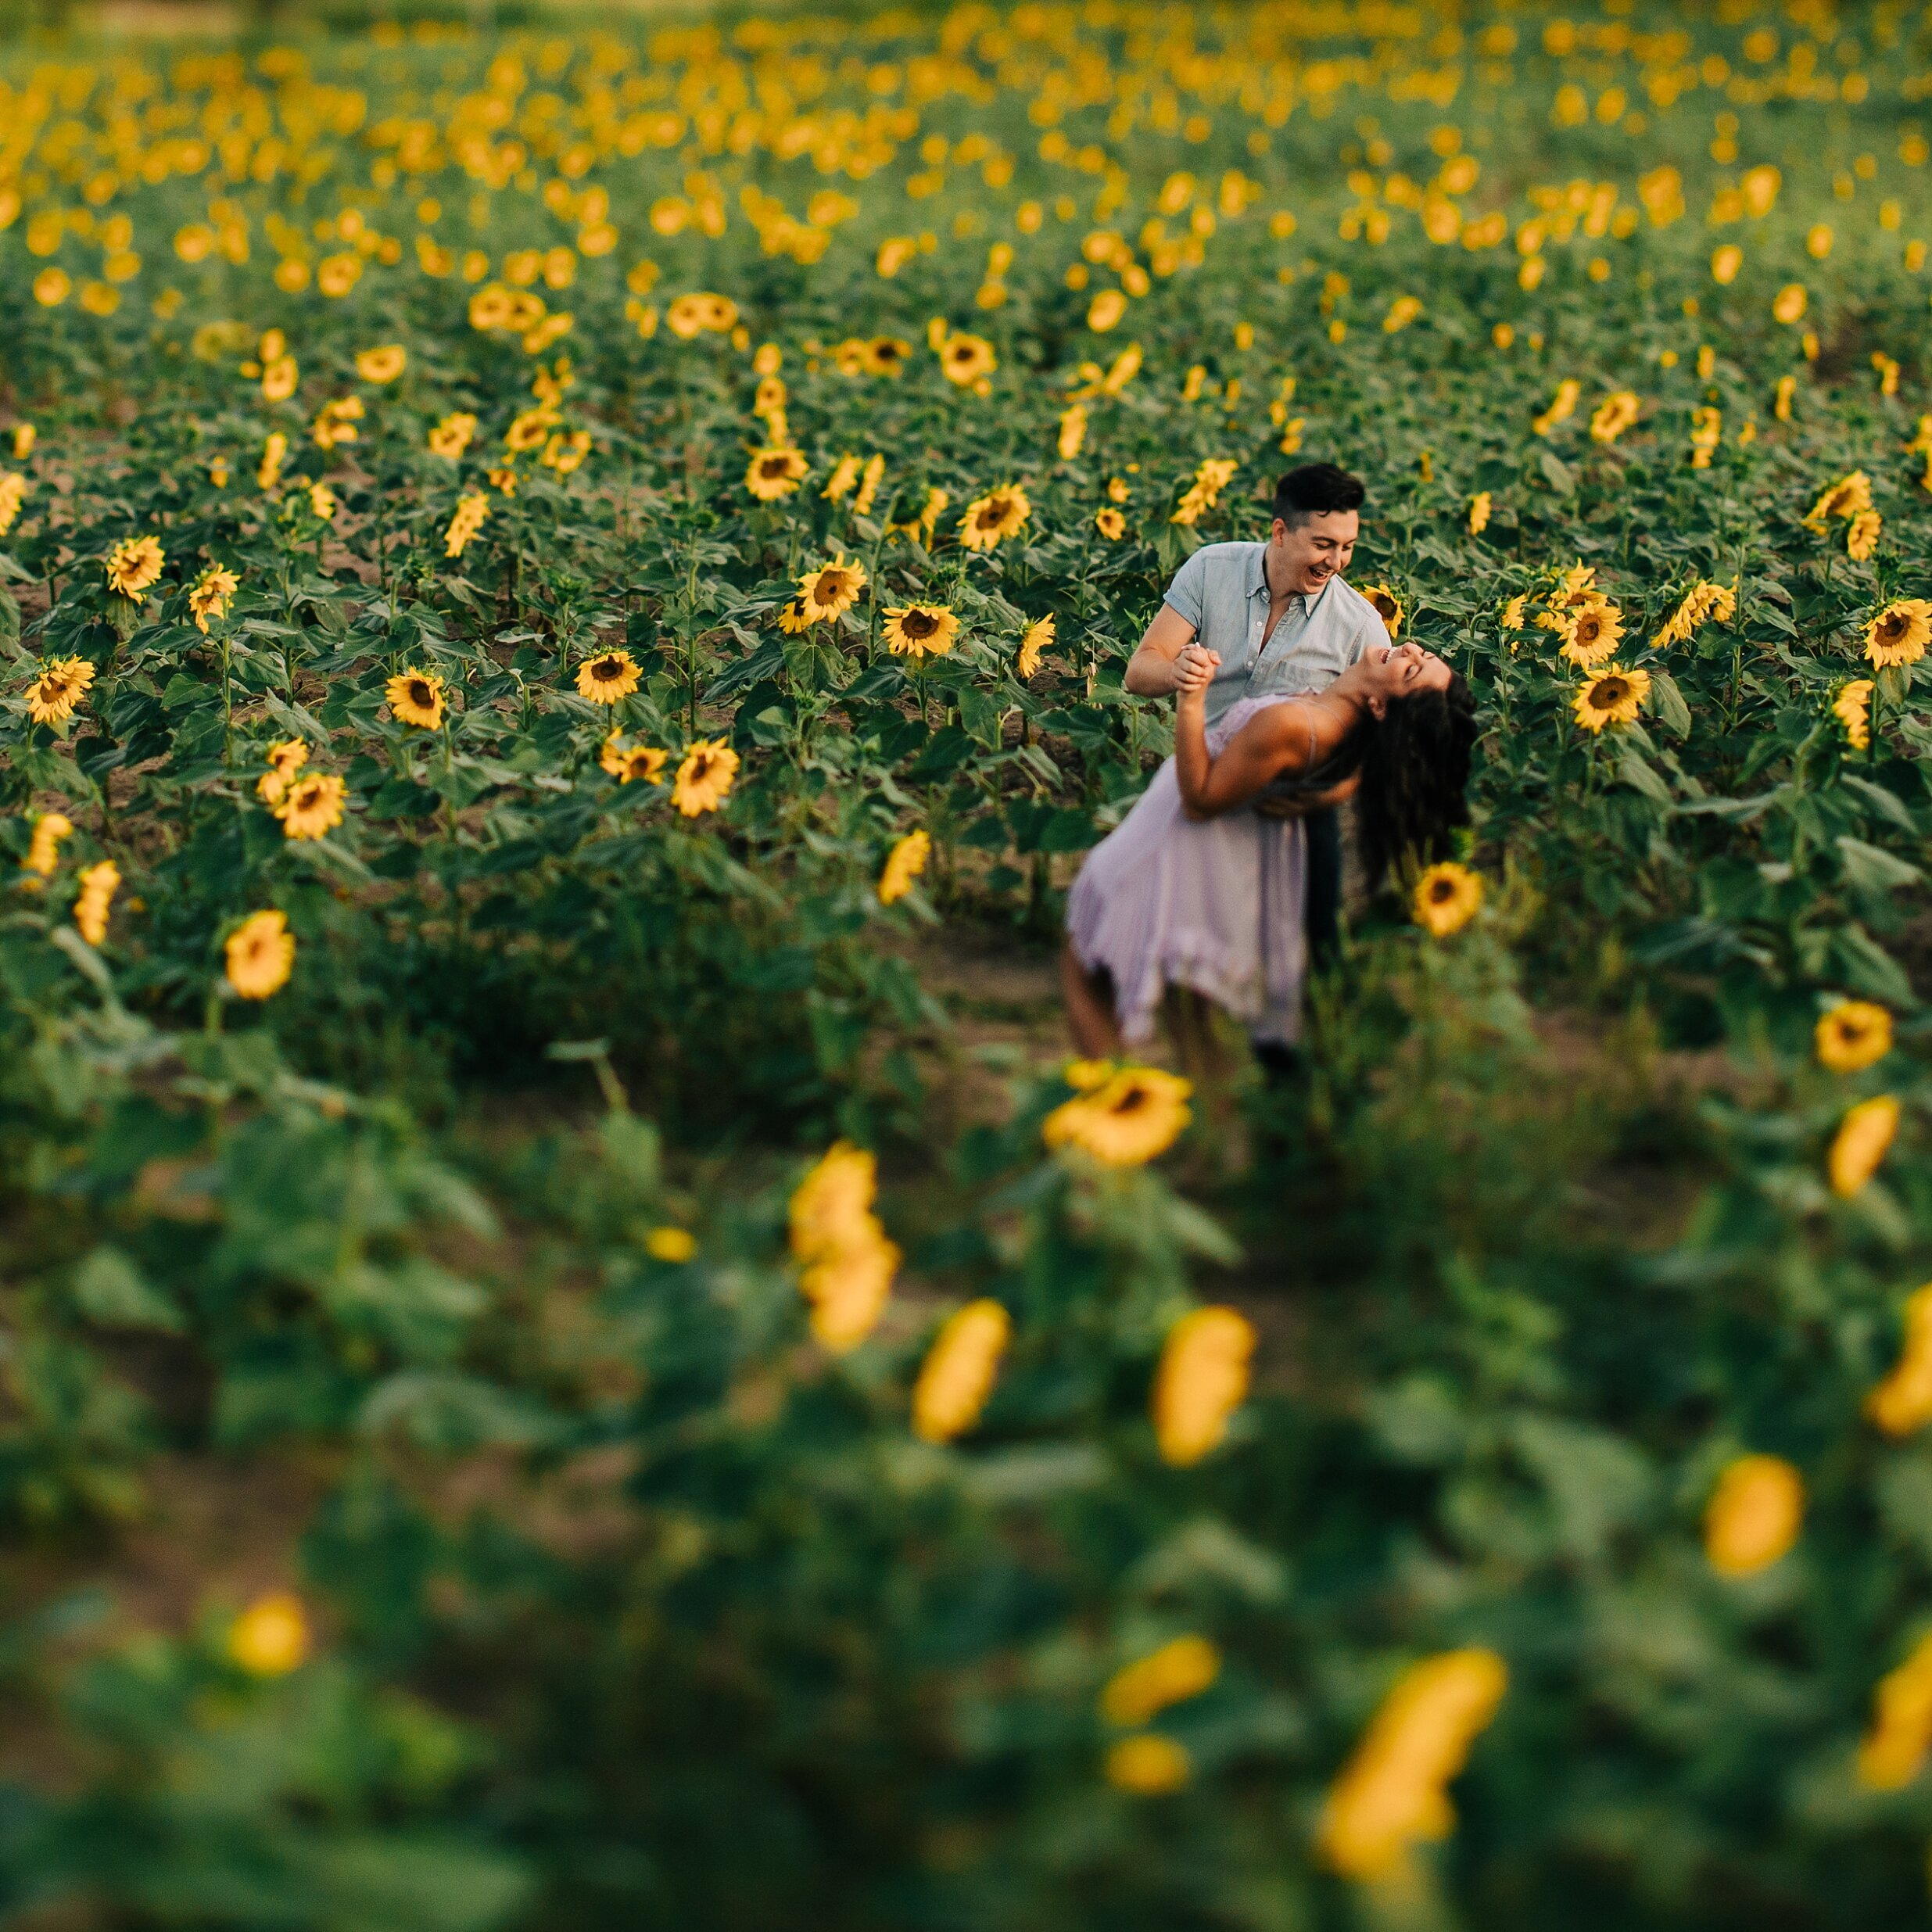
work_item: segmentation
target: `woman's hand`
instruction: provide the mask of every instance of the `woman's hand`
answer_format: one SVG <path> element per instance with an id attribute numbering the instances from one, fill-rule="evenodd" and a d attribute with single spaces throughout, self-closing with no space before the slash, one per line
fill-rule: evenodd
<path id="1" fill-rule="evenodd" d="M 1175 689 L 1181 700 L 1205 694 L 1221 662 L 1218 654 L 1197 645 L 1192 645 L 1181 653 L 1174 664 Z"/>

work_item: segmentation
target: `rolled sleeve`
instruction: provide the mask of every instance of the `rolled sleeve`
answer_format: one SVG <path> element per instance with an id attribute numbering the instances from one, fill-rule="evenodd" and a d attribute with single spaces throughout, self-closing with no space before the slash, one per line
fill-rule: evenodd
<path id="1" fill-rule="evenodd" d="M 1163 600 L 1198 632 L 1202 627 L 1205 609 L 1207 568 L 1206 554 L 1198 550 L 1185 561 L 1167 588 Z"/>

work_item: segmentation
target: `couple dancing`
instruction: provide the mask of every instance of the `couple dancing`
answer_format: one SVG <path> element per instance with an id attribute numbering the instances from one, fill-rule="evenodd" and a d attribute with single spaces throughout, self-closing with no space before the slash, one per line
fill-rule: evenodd
<path id="1" fill-rule="evenodd" d="M 1070 893 L 1063 982 L 1070 1029 L 1082 1056 L 1105 1059 L 1146 1038 L 1169 989 L 1188 988 L 1243 1020 L 1264 1064 L 1283 1064 L 1299 1037 L 1302 984 L 1309 959 L 1323 965 L 1335 945 L 1342 886 L 1339 806 L 1354 798 L 1360 855 L 1370 882 L 1379 887 L 1394 866 L 1444 857 L 1448 832 L 1468 820 L 1464 796 L 1475 729 L 1469 689 L 1442 660 L 1411 645 L 1394 646 L 1376 609 L 1342 580 L 1358 535 L 1364 486 L 1334 465 L 1315 463 L 1291 471 L 1277 483 L 1269 539 L 1204 547 L 1183 565 L 1125 672 L 1127 690 L 1142 697 L 1177 696 L 1174 753 L 1120 826 L 1090 854 Z"/>

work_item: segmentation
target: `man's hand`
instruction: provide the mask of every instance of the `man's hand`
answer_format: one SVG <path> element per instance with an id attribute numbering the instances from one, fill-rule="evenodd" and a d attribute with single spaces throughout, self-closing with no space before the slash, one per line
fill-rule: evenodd
<path id="1" fill-rule="evenodd" d="M 1354 795 L 1361 781 L 1359 771 L 1317 793 L 1289 795 L 1263 794 L 1255 801 L 1253 808 L 1259 816 L 1274 820 L 1293 820 L 1339 805 Z"/>
<path id="2" fill-rule="evenodd" d="M 1139 697 L 1157 697 L 1171 695 L 1178 689 L 1177 668 L 1180 658 L 1195 645 L 1195 627 L 1171 606 L 1163 603 L 1126 668 L 1124 681 L 1126 691 Z"/>
<path id="3" fill-rule="evenodd" d="M 1211 682 L 1220 661 L 1219 654 L 1195 643 L 1185 647 L 1174 661 L 1174 690 L 1179 694 L 1204 690 Z"/>

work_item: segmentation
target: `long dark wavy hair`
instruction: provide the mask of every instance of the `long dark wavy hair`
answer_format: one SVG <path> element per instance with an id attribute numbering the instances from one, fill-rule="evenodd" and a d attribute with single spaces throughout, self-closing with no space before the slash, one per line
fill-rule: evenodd
<path id="1" fill-rule="evenodd" d="M 1360 735 L 1362 782 L 1356 798 L 1360 856 L 1373 888 L 1384 885 L 1392 869 L 1410 862 L 1425 866 L 1449 856 L 1452 831 L 1469 823 L 1467 791 L 1476 731 L 1474 697 L 1461 675 L 1455 673 L 1446 689 L 1390 700 L 1383 720 L 1371 722 Z"/>

